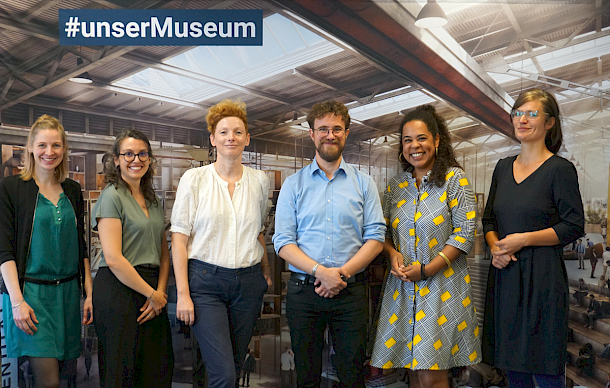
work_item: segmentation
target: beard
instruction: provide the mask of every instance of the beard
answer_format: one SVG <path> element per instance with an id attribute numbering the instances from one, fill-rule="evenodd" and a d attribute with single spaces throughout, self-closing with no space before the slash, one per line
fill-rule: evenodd
<path id="1" fill-rule="evenodd" d="M 331 163 L 337 161 L 341 156 L 342 152 L 344 148 L 344 144 L 337 142 L 327 142 L 323 143 L 321 142 L 316 145 L 316 149 L 320 157 L 327 162 Z M 330 144 L 328 143 L 336 145 L 336 148 L 334 147 L 331 149 L 324 147 L 324 144 Z"/>

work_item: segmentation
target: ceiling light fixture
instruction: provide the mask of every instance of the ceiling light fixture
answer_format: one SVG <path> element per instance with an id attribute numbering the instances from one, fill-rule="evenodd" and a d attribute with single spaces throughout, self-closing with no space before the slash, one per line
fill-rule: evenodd
<path id="1" fill-rule="evenodd" d="M 69 81 L 77 83 L 86 84 L 91 83 L 93 82 L 88 72 L 84 72 L 77 76 L 69 79 Z M 79 66 L 83 64 L 84 63 L 82 58 L 77 58 L 77 66 Z"/>
<path id="2" fill-rule="evenodd" d="M 430 28 L 434 28 L 441 27 L 448 23 L 446 15 L 439 4 L 437 4 L 436 0 L 428 0 L 426 5 L 422 8 L 417 17 L 415 23 L 417 27 L 429 29 Z"/>

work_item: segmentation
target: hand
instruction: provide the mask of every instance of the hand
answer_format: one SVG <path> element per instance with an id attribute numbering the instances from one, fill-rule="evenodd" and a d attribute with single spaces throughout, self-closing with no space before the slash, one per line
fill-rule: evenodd
<path id="1" fill-rule="evenodd" d="M 153 309 L 149 299 L 147 299 L 143 306 L 139 309 L 143 313 L 137 318 L 137 322 L 141 325 L 150 320 L 151 320 L 156 317 L 157 314 L 154 309 Z"/>
<path id="2" fill-rule="evenodd" d="M 262 266 L 262 270 L 263 274 L 264 277 L 267 282 L 268 288 L 271 288 L 273 284 L 273 282 L 270 273 L 270 269 L 268 265 L 264 266 Z"/>
<path id="3" fill-rule="evenodd" d="M 157 315 L 159 315 L 160 314 L 162 309 L 166 306 L 167 302 L 167 295 L 165 292 L 158 290 L 154 290 L 153 294 L 152 295 L 148 300 L 149 301 L 151 306 L 154 310 Z"/>
<path id="4" fill-rule="evenodd" d="M 29 305 L 25 300 L 19 306 L 13 309 L 13 316 L 16 326 L 27 334 L 32 336 L 38 330 L 34 323 L 38 324 L 39 322 L 36 317 L 33 309 Z"/>
<path id="5" fill-rule="evenodd" d="M 84 325 L 88 325 L 92 323 L 93 321 L 93 313 L 92 298 L 93 297 L 89 296 L 85 299 L 83 310 L 83 315 L 82 324 Z"/>
<path id="6" fill-rule="evenodd" d="M 336 294 L 331 292 L 322 285 L 321 286 L 321 282 L 318 278 L 314 283 L 315 288 L 315 292 L 320 296 L 326 298 L 332 298 L 337 295 Z"/>
<path id="7" fill-rule="evenodd" d="M 499 250 L 497 253 L 500 255 L 513 255 L 517 252 L 521 250 L 525 246 L 527 246 L 527 233 L 515 233 L 514 234 L 510 234 L 503 238 L 502 240 L 496 241 L 495 245 Z"/>
<path id="8" fill-rule="evenodd" d="M 403 281 L 408 281 L 408 280 L 404 272 L 405 268 L 403 255 L 398 252 L 391 254 L 389 258 L 391 266 L 391 274 L 396 278 Z"/>
<path id="9" fill-rule="evenodd" d="M 321 285 L 327 290 L 333 294 L 336 295 L 343 289 L 348 285 L 341 277 L 342 276 L 347 280 L 351 276 L 341 267 L 327 268 L 321 265 L 317 268 L 316 277 L 316 283 L 318 279 Z"/>
<path id="10" fill-rule="evenodd" d="M 190 296 L 191 295 L 187 295 L 183 296 L 178 295 L 176 310 L 176 318 L 182 321 L 188 326 L 194 325 L 195 316 L 194 309 L 194 305 Z"/>
<path id="11" fill-rule="evenodd" d="M 517 258 L 512 254 L 503 254 L 501 250 L 497 246 L 491 249 L 492 257 L 492 265 L 498 269 L 502 269 L 506 267 L 511 261 L 517 261 Z"/>
<path id="12" fill-rule="evenodd" d="M 420 281 L 421 279 L 421 265 L 419 264 L 415 264 L 405 267 L 403 267 L 403 272 L 406 278 L 406 280 L 404 281 L 413 282 Z M 430 276 L 430 273 L 426 275 Z"/>

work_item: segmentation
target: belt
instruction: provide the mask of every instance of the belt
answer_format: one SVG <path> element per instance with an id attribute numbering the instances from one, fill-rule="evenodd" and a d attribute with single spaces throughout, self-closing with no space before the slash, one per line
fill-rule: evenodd
<path id="1" fill-rule="evenodd" d="M 78 278 L 79 274 L 80 273 L 75 274 L 65 278 L 59 279 L 51 279 L 53 280 L 41 279 L 33 278 L 24 276 L 23 279 L 26 282 L 44 285 L 58 285 Z"/>
<path id="2" fill-rule="evenodd" d="M 291 279 L 301 281 L 306 285 L 310 285 L 309 284 L 313 285 L 317 279 L 315 277 L 307 274 L 302 273 L 292 272 L 291 275 Z M 365 277 L 363 271 L 357 274 L 344 281 L 349 284 L 360 282 L 364 281 Z"/>

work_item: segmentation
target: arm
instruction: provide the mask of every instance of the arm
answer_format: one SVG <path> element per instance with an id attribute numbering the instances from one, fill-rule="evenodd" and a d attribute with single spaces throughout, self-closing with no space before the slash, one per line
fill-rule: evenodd
<path id="1" fill-rule="evenodd" d="M 449 232 L 444 246 L 441 251 L 434 256 L 425 267 L 425 273 L 428 278 L 447 268 L 448 265 L 440 253 L 444 254 L 451 264 L 465 253 L 470 252 L 474 244 L 476 223 L 476 212 L 477 206 L 475 197 L 472 189 L 464 172 L 460 169 L 454 169 L 448 179 L 446 193 L 447 193 L 446 204 L 448 210 L 451 223 L 446 220 L 438 226 L 445 229 Z M 405 273 L 410 280 L 416 281 L 421 280 L 421 265 L 412 265 L 406 269 Z M 432 254 L 437 251 L 431 251 Z"/>
<path id="2" fill-rule="evenodd" d="M 263 249 L 263 256 L 261 260 L 261 265 L 263 273 L 268 285 L 268 287 L 271 287 L 273 283 L 270 273 L 270 268 L 267 251 L 266 246 L 266 242 L 263 233 L 259 233 L 258 240 L 261 245 L 262 245 Z"/>
<path id="3" fill-rule="evenodd" d="M 88 325 L 93 323 L 93 319 L 92 292 L 93 287 L 92 284 L 92 278 L 89 258 L 83 259 L 84 271 L 84 285 L 86 296 L 84 304 L 84 310 L 82 322 L 83 325 Z"/>
<path id="4" fill-rule="evenodd" d="M 584 212 L 578 184 L 578 179 L 576 171 L 573 165 L 568 162 L 564 162 L 555 171 L 551 188 L 554 201 L 560 220 L 557 224 L 545 229 L 536 231 L 512 234 L 507 236 L 496 244 L 500 249 L 497 253 L 512 255 L 527 246 L 545 246 L 566 245 L 580 237 L 584 234 Z"/>
<path id="5" fill-rule="evenodd" d="M 5 285 L 9 293 L 11 304 L 13 306 L 20 305 L 13 308 L 13 315 L 16 326 L 27 334 L 32 335 L 37 331 L 35 324 L 39 323 L 33 310 L 25 300 L 21 291 L 19 283 L 16 262 L 11 260 L 3 263 L 0 268 Z"/>
<path id="6" fill-rule="evenodd" d="M 7 287 L 12 307 L 24 300 L 22 292 L 20 288 L 15 249 L 16 241 L 15 224 L 16 208 L 13 199 L 15 196 L 10 194 L 7 185 L 10 178 L 6 178 L 0 181 L 0 270 L 6 289 Z M 26 333 L 31 335 L 38 330 L 34 324 L 38 322 L 32 308 L 24 301 L 19 306 L 13 309 L 14 320 L 17 327 Z"/>
<path id="7" fill-rule="evenodd" d="M 122 254 L 122 227 L 121 220 L 116 218 L 102 218 L 98 220 L 98 231 L 104 257 L 109 268 L 121 283 L 148 298 L 149 304 L 146 309 L 146 313 L 153 311 L 158 315 L 167 302 L 167 298 L 164 293 L 158 292 L 152 287 L 140 276 L 132 265 Z"/>
<path id="8" fill-rule="evenodd" d="M 184 322 L 188 326 L 193 325 L 195 320 L 194 307 L 190 294 L 188 279 L 188 260 L 187 245 L 189 236 L 176 232 L 172 232 L 172 257 L 177 289 L 177 298 L 176 317 Z"/>

